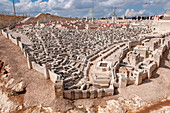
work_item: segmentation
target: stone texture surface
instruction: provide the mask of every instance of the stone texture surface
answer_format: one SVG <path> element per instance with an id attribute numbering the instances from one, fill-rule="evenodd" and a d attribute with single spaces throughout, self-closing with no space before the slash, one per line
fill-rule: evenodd
<path id="1" fill-rule="evenodd" d="M 170 113 L 170 106 L 165 106 L 157 110 L 152 111 L 149 113 Z"/>
<path id="2" fill-rule="evenodd" d="M 126 100 L 122 98 L 118 98 L 118 100 L 109 100 L 105 102 L 107 103 L 105 108 L 103 108 L 99 106 L 98 108 L 98 112 L 101 113 L 111 113 L 109 112 L 114 113 L 124 113 L 128 111 L 134 112 L 147 105 L 147 103 L 143 101 L 140 97 L 137 96 L 129 100 Z"/>
<path id="3" fill-rule="evenodd" d="M 7 94 L 4 94 L 1 89 L 0 91 L 0 98 L 1 96 L 0 101 L 0 109 L 2 109 L 2 108 L 7 102 L 9 98 L 8 98 Z"/>
<path id="4" fill-rule="evenodd" d="M 1 112 L 2 113 L 9 113 L 15 111 L 18 105 L 15 105 L 15 103 L 11 101 L 6 102 L 8 103 L 4 103 L 6 104 L 2 107 Z"/>
<path id="5" fill-rule="evenodd" d="M 26 89 L 25 83 L 22 81 L 20 82 L 13 87 L 12 90 L 17 93 L 20 93 L 25 92 L 25 87 Z"/>

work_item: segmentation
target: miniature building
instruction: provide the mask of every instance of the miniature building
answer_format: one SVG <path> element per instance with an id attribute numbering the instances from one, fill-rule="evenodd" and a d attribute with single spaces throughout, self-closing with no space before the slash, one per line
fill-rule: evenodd
<path id="1" fill-rule="evenodd" d="M 88 29 L 98 29 L 99 27 L 99 25 L 97 24 L 86 24 L 85 28 Z"/>
<path id="2" fill-rule="evenodd" d="M 94 73 L 93 71 L 94 74 L 92 76 L 92 81 L 95 83 L 100 84 L 100 87 L 105 87 L 106 88 L 107 87 L 108 89 L 111 79 L 111 70 L 112 62 L 108 61 L 101 61 L 97 63 L 94 70 L 93 69 Z"/>
<path id="3" fill-rule="evenodd" d="M 136 53 L 131 51 L 126 55 L 128 56 L 128 60 L 129 64 L 135 67 L 140 61 L 140 53 Z"/>
<path id="4" fill-rule="evenodd" d="M 103 74 L 103 75 L 99 73 L 97 74 L 95 74 L 91 77 L 93 77 L 93 82 L 101 85 L 99 86 L 103 88 L 105 88 L 103 87 L 108 88 L 111 80 L 111 75 L 107 74 Z"/>
<path id="5" fill-rule="evenodd" d="M 86 21 L 87 22 L 89 20 L 87 15 L 85 22 Z"/>
<path id="6" fill-rule="evenodd" d="M 122 66 L 119 68 L 119 75 L 127 77 L 132 76 L 133 72 L 133 68 L 132 67 Z"/>
<path id="7" fill-rule="evenodd" d="M 129 28 L 130 25 L 128 24 L 126 24 L 121 27 L 123 28 Z"/>
<path id="8" fill-rule="evenodd" d="M 127 77 L 120 76 L 119 79 L 119 88 L 123 88 L 127 86 Z"/>
<path id="9" fill-rule="evenodd" d="M 164 13 L 164 17 L 170 17 L 170 13 Z"/>
<path id="10" fill-rule="evenodd" d="M 114 15 L 112 18 L 113 23 L 116 23 L 117 19 L 116 15 L 115 17 Z"/>
<path id="11" fill-rule="evenodd" d="M 143 78 L 143 71 L 135 70 L 134 69 L 134 73 L 133 73 L 136 78 L 135 83 L 137 85 L 141 84 L 143 79 L 142 76 Z"/>
<path id="12" fill-rule="evenodd" d="M 62 28 L 62 25 L 61 24 L 57 24 L 56 27 L 58 28 Z"/>
<path id="13" fill-rule="evenodd" d="M 110 71 L 112 63 L 108 61 L 100 61 L 102 62 L 98 62 L 97 65 L 97 70 L 108 71 Z"/>
<path id="14" fill-rule="evenodd" d="M 148 56 L 148 50 L 149 48 L 145 46 L 137 45 L 134 49 L 135 53 L 140 54 L 140 57 L 147 58 Z"/>
<path id="15" fill-rule="evenodd" d="M 150 42 L 152 41 L 148 42 L 146 42 L 145 41 L 144 46 L 149 47 L 149 50 L 152 51 L 154 51 L 157 47 L 158 49 L 159 42 L 157 41 Z"/>

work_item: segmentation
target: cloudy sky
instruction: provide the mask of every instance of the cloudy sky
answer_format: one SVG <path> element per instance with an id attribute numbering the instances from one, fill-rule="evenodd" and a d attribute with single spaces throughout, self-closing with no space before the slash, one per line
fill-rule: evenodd
<path id="1" fill-rule="evenodd" d="M 94 17 L 98 18 L 101 17 L 109 17 L 113 15 L 114 7 L 118 7 L 116 12 L 117 16 L 123 16 L 121 15 L 130 16 L 144 16 L 162 14 L 168 12 L 170 12 L 170 0 L 94 0 Z M 19 13 L 29 13 L 33 16 L 41 12 L 46 13 L 67 17 L 80 17 L 82 18 L 87 16 L 91 17 L 92 7 L 92 0 L 14 0 L 15 2 L 16 12 Z M 12 0 L 0 0 L 0 12 L 5 11 L 12 12 L 13 10 Z"/>

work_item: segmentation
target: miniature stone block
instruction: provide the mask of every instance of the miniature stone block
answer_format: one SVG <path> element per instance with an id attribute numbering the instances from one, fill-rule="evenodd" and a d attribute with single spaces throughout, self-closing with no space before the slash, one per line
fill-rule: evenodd
<path id="1" fill-rule="evenodd" d="M 80 94 L 81 90 L 77 89 L 74 90 L 75 96 L 74 100 L 75 99 L 80 99 Z"/>
<path id="2" fill-rule="evenodd" d="M 142 82 L 142 76 L 140 72 L 139 72 L 137 73 L 136 74 L 136 78 L 135 83 L 136 85 L 140 85 Z"/>
<path id="3" fill-rule="evenodd" d="M 82 90 L 83 97 L 82 95 L 83 99 L 85 99 L 87 98 L 87 90 Z"/>
<path id="4" fill-rule="evenodd" d="M 8 37 L 11 41 L 12 39 L 12 38 L 11 34 L 7 34 Z"/>
<path id="5" fill-rule="evenodd" d="M 170 49 L 170 40 L 168 40 L 167 45 L 168 49 Z"/>
<path id="6" fill-rule="evenodd" d="M 32 63 L 31 60 L 32 62 L 32 57 L 28 55 L 28 52 L 27 55 L 27 60 L 28 68 L 31 69 L 32 69 Z"/>
<path id="7" fill-rule="evenodd" d="M 128 46 L 129 50 L 131 50 L 132 42 L 128 42 Z"/>
<path id="8" fill-rule="evenodd" d="M 152 76 L 152 72 L 156 69 L 157 65 L 154 61 L 151 65 L 150 63 L 147 70 L 148 74 L 148 78 L 149 80 Z"/>
<path id="9" fill-rule="evenodd" d="M 161 45 L 163 45 L 165 40 L 163 37 L 161 40 Z"/>
<path id="10" fill-rule="evenodd" d="M 23 52 L 24 50 L 24 56 L 27 57 L 28 49 L 29 48 L 24 48 Z"/>
<path id="11" fill-rule="evenodd" d="M 120 76 L 119 79 L 119 88 L 123 88 L 127 86 L 127 78 L 125 77 Z"/>
<path id="12" fill-rule="evenodd" d="M 56 81 L 54 85 L 56 98 L 63 98 L 63 81 L 61 79 L 60 81 Z"/>
<path id="13" fill-rule="evenodd" d="M 24 48 L 24 44 L 20 41 L 19 40 L 19 45 L 21 49 L 22 52 Z"/>
<path id="14" fill-rule="evenodd" d="M 95 98 L 95 96 L 94 89 L 90 90 L 90 98 Z"/>
<path id="15" fill-rule="evenodd" d="M 44 71 L 44 77 L 45 75 L 46 79 L 50 79 L 49 70 L 48 72 L 49 66 L 50 65 L 44 64 L 43 63 Z"/>
<path id="16" fill-rule="evenodd" d="M 65 90 L 63 96 L 65 97 L 63 98 L 70 99 L 72 98 L 71 95 L 72 90 Z"/>
<path id="17" fill-rule="evenodd" d="M 88 88 L 87 93 L 87 98 L 90 98 L 90 90 Z"/>
<path id="18" fill-rule="evenodd" d="M 9 39 L 8 33 L 4 32 L 1 33 L 5 36 L 5 38 Z"/>
<path id="19" fill-rule="evenodd" d="M 80 90 L 79 95 L 79 99 L 83 99 L 83 94 L 82 90 Z"/>
<path id="20" fill-rule="evenodd" d="M 97 98 L 98 97 L 97 90 L 98 89 L 94 89 L 94 98 Z"/>
<path id="21" fill-rule="evenodd" d="M 152 73 L 150 69 L 146 70 L 148 71 L 148 79 L 150 79 L 152 75 Z"/>
<path id="22" fill-rule="evenodd" d="M 19 41 L 21 41 L 21 37 L 17 37 L 16 39 L 17 43 L 17 46 L 19 46 Z"/>
<path id="23" fill-rule="evenodd" d="M 114 89 L 108 88 L 106 89 L 104 89 L 104 91 L 106 96 L 110 96 L 114 95 Z"/>
<path id="24" fill-rule="evenodd" d="M 97 95 L 98 93 L 97 97 L 101 98 L 102 97 L 103 89 L 97 89 Z"/>
<path id="25" fill-rule="evenodd" d="M 157 63 L 157 67 L 160 67 L 161 55 L 157 54 L 154 56 L 155 63 L 156 62 Z"/>
<path id="26" fill-rule="evenodd" d="M 3 34 L 3 29 L 2 30 L 1 28 L 0 33 Z"/>
<path id="27" fill-rule="evenodd" d="M 73 90 L 71 90 L 71 99 L 74 100 L 75 98 L 75 91 Z"/>

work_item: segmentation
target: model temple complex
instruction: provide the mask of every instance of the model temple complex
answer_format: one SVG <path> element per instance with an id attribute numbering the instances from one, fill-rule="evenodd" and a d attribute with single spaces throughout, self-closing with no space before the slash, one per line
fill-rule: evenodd
<path id="1" fill-rule="evenodd" d="M 20 47 L 23 54 L 27 59 L 28 68 L 33 69 L 41 73 L 43 73 L 46 78 L 51 80 L 54 84 L 55 94 L 57 98 L 75 99 L 96 98 L 114 95 L 115 89 L 118 88 L 124 88 L 131 84 L 140 85 L 144 79 L 148 79 L 152 78 L 152 74 L 160 65 L 161 60 L 165 51 L 170 49 L 170 32 L 166 31 L 165 24 L 168 30 L 170 21 L 165 19 L 159 20 L 157 16 L 143 20 L 134 20 L 124 19 L 120 20 L 114 17 L 112 20 L 95 20 L 92 22 L 87 18 L 84 20 L 64 20 L 62 17 L 59 21 L 54 17 L 49 15 L 44 19 L 45 14 L 40 14 L 35 17 L 24 18 L 24 20 L 17 24 L 1 31 L 4 36 Z M 47 21 L 49 17 L 52 20 Z M 166 32 L 157 32 L 162 30 Z"/>

